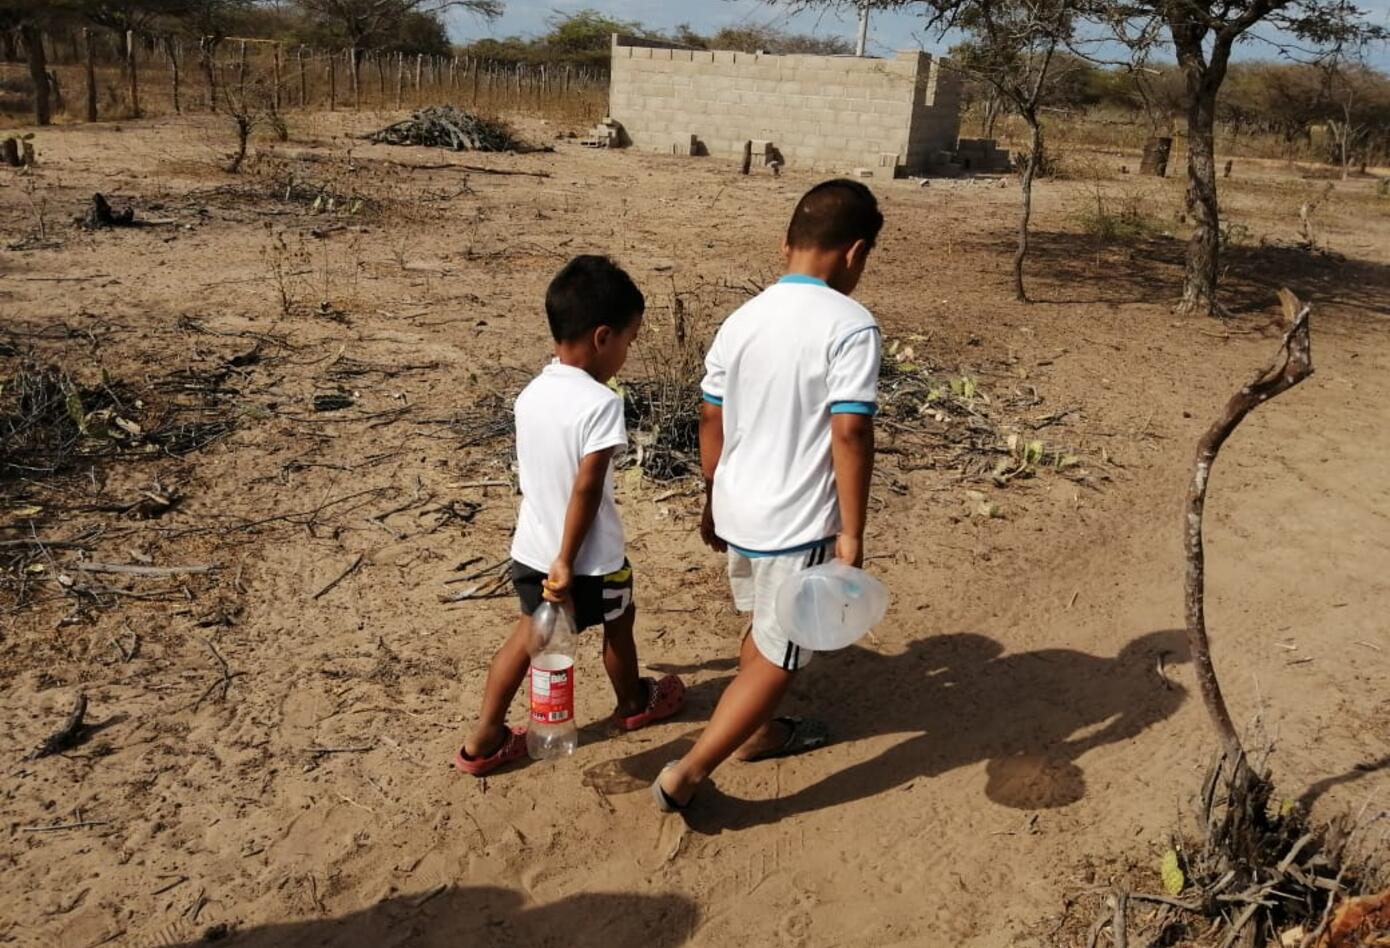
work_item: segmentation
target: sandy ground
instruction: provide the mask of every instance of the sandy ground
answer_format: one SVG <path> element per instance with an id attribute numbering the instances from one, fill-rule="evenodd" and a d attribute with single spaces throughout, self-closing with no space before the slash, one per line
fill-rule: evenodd
<path id="1" fill-rule="evenodd" d="M 688 487 L 623 478 L 622 499 L 639 586 L 638 642 L 646 665 L 686 676 L 691 702 L 679 720 L 623 737 L 605 728 L 610 699 L 593 642 L 580 659 L 581 748 L 572 758 L 471 780 L 449 765 L 515 607 L 508 598 L 442 605 L 460 563 L 505 557 L 515 500 L 509 489 L 506 439 L 469 446 L 474 407 L 514 389 L 547 357 L 540 295 L 563 258 L 583 250 L 615 253 L 648 292 L 650 337 L 669 331 L 674 292 L 708 329 L 748 283 L 776 275 L 778 234 L 809 173 L 739 178 L 729 162 L 597 152 L 562 143 L 553 155 L 465 157 L 353 144 L 340 133 L 374 121 L 293 121 L 286 167 L 348 199 L 329 214 L 285 199 L 270 171 L 233 179 L 211 166 L 224 135 L 200 118 L 42 132 L 37 173 L 0 180 L 0 337 L 5 377 L 25 351 L 91 383 L 103 370 L 143 391 L 180 369 L 206 373 L 260 344 L 256 359 L 226 375 L 213 409 L 239 421 L 233 434 L 189 456 L 89 466 L 59 486 L 23 479 L 0 484 L 2 536 L 73 537 L 102 524 L 88 560 L 217 565 L 216 572 L 175 578 L 111 578 L 117 600 L 60 625 L 74 603 L 52 579 L 68 554 L 57 551 L 26 605 L 0 601 L 0 687 L 10 724 L 1 740 L 0 942 L 22 945 L 186 945 L 232 929 L 237 946 L 578 945 L 994 946 L 1079 944 L 1110 878 L 1151 878 L 1199 783 L 1214 746 L 1183 645 L 1180 510 L 1193 443 L 1225 399 L 1278 348 L 1274 288 L 1283 281 L 1316 302 L 1313 379 L 1251 417 L 1221 455 L 1209 502 L 1209 623 L 1234 714 L 1277 742 L 1271 764 L 1282 793 L 1326 816 L 1389 804 L 1390 407 L 1390 206 L 1364 182 L 1340 183 L 1317 217 L 1329 255 L 1294 250 L 1297 205 L 1322 189 L 1275 166 L 1239 167 L 1226 201 L 1249 234 L 1233 254 L 1231 326 L 1172 315 L 1181 248 L 1172 238 L 1107 248 L 1078 233 L 1074 215 L 1102 189 L 1129 194 L 1175 225 L 1179 182 L 1063 181 L 1040 184 L 1033 306 L 1013 303 L 1006 279 L 1016 191 L 996 181 L 875 182 L 889 222 L 860 295 L 895 337 L 998 398 L 1034 386 L 1043 401 L 1027 418 L 1075 409 L 1034 435 L 1083 459 L 1076 479 L 1049 472 L 1002 487 L 967 482 L 919 448 L 882 456 L 868 551 L 894 597 L 887 621 L 861 646 L 816 661 L 794 687 L 789 709 L 827 718 L 838 743 L 806 758 L 723 768 L 688 821 L 658 815 L 644 790 L 661 764 L 689 745 L 729 677 L 741 624 L 728 605 L 720 562 L 699 545 Z M 171 225 L 88 234 L 67 223 L 97 189 Z M 22 760 L 60 721 L 80 688 L 96 732 L 64 755 Z M 183 499 L 157 520 L 89 509 L 126 502 L 157 480 Z M 549 172 L 549 178 L 406 169 L 381 160 Z M 344 390 L 357 399 L 346 411 L 314 413 L 312 396 Z M 1003 516 L 970 516 L 982 490 Z"/>

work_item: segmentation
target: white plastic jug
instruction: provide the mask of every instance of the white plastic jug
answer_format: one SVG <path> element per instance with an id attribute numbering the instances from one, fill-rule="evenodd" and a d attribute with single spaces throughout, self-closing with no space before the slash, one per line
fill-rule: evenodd
<path id="1" fill-rule="evenodd" d="M 796 573 L 785 579 L 777 593 L 776 613 L 780 627 L 794 644 L 817 651 L 829 651 L 847 647 L 862 637 L 885 616 L 888 604 L 888 592 L 883 583 L 867 573 L 837 560 L 831 561 Z"/>

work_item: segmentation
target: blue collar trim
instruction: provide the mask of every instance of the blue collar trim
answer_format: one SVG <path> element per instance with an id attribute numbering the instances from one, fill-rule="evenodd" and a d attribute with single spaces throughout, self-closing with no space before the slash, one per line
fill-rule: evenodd
<path id="1" fill-rule="evenodd" d="M 811 276 L 803 274 L 792 273 L 783 276 L 778 282 L 785 284 L 797 284 L 818 286 L 828 288 L 828 284 L 824 280 Z"/>

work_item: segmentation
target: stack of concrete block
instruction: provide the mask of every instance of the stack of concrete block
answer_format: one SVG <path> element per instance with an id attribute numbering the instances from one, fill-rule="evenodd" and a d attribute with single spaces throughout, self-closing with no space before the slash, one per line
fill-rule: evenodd
<path id="1" fill-rule="evenodd" d="M 958 81 L 927 55 L 916 51 L 885 60 L 843 56 L 783 55 L 683 49 L 614 36 L 609 107 L 637 148 L 686 154 L 685 142 L 695 137 L 695 152 L 739 159 L 749 139 L 764 147 L 754 153 L 764 162 L 840 171 L 867 165 L 885 176 L 926 167 L 931 152 L 953 146 L 959 123 Z M 766 150 L 775 141 L 775 157 Z"/>
<path id="2" fill-rule="evenodd" d="M 580 140 L 580 144 L 590 147 L 601 148 L 617 148 L 622 146 L 623 142 L 622 138 L 623 132 L 622 126 L 610 116 L 606 116 L 590 130 L 590 134 Z"/>
<path id="3" fill-rule="evenodd" d="M 1008 151 L 997 147 L 996 141 L 992 139 L 962 139 L 958 141 L 955 151 L 955 161 L 966 171 L 978 173 L 1007 173 L 1013 169 L 1013 161 Z"/>

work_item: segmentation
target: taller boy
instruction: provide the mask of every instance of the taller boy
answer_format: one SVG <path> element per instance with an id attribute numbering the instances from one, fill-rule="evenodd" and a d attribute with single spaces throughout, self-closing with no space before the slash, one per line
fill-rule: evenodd
<path id="1" fill-rule="evenodd" d="M 824 182 L 805 193 L 795 209 L 784 241 L 787 275 L 732 314 L 718 331 L 707 357 L 699 442 L 708 497 L 700 531 L 706 544 L 729 556 L 729 574 L 737 608 L 752 612 L 752 624 L 741 645 L 739 673 L 722 696 L 709 725 L 683 759 L 666 766 L 652 788 L 658 805 L 667 810 L 683 808 L 713 769 L 733 754 L 747 761 L 798 753 L 826 744 L 829 734 L 819 721 L 773 716 L 795 673 L 813 654 L 793 643 L 774 614 L 777 589 L 790 574 L 833 557 L 860 566 L 874 449 L 873 421 L 881 352 L 880 334 L 873 314 L 851 299 L 884 221 L 872 192 L 859 182 L 841 179 Z"/>

